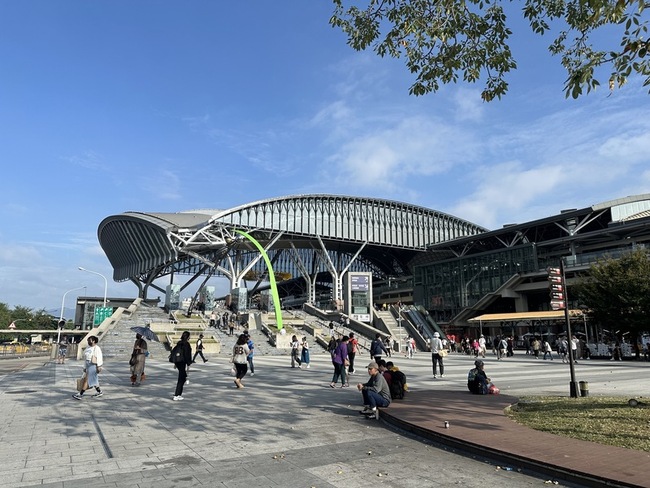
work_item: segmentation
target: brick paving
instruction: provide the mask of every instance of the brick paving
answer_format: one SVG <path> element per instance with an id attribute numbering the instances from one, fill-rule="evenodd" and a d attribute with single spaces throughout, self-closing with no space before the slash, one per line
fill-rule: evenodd
<path id="1" fill-rule="evenodd" d="M 442 390 L 415 391 L 409 394 L 408 401 L 394 401 L 388 409 L 381 410 L 381 418 L 389 423 L 439 443 L 479 454 L 514 469 L 532 469 L 556 478 L 589 486 L 637 486 L 650 487 L 650 475 L 646 468 L 650 460 L 650 453 L 622 448 L 602 445 L 532 430 L 509 419 L 503 410 L 518 401 L 517 397 L 506 395 L 473 395 L 466 391 Z M 449 428 L 445 428 L 445 422 L 449 422 Z"/>

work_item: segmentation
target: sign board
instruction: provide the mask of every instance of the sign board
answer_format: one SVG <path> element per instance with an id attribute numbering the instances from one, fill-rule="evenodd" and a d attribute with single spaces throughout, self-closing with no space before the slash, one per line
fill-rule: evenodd
<path id="1" fill-rule="evenodd" d="M 112 315 L 113 311 L 113 307 L 103 307 L 100 306 L 96 307 L 95 306 L 93 323 L 93 327 L 99 326 L 104 320 Z"/>
<path id="2" fill-rule="evenodd" d="M 351 272 L 346 275 L 344 282 L 344 288 L 345 310 L 352 320 L 370 323 L 372 319 L 371 315 L 372 299 L 372 277 L 371 273 L 365 272 Z"/>
<path id="3" fill-rule="evenodd" d="M 370 274 L 350 274 L 350 289 L 352 292 L 357 291 L 369 291 L 370 285 Z"/>

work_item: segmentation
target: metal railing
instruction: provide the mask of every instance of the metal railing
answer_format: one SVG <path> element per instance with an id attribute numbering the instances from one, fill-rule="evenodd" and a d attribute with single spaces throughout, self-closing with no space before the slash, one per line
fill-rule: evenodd
<path id="1" fill-rule="evenodd" d="M 52 345 L 48 343 L 44 344 L 10 344 L 0 345 L 0 358 L 7 358 L 30 357 L 42 356 L 46 357 L 51 355 L 52 349 Z"/>

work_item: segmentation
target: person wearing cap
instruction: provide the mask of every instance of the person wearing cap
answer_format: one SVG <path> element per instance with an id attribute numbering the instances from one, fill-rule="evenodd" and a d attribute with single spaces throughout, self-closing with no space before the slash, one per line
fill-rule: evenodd
<path id="1" fill-rule="evenodd" d="M 484 395 L 489 393 L 490 380 L 484 371 L 484 362 L 481 360 L 475 360 L 475 368 L 471 369 L 468 374 L 468 381 L 467 385 L 470 392 L 474 394 L 480 394 Z"/>
<path id="2" fill-rule="evenodd" d="M 433 370 L 433 375 L 434 379 L 437 378 L 437 370 L 439 365 L 440 373 L 440 378 L 444 377 L 444 369 L 443 358 L 441 352 L 444 347 L 440 338 L 440 334 L 437 332 L 435 332 L 431 341 L 430 342 L 430 347 L 432 356 Z"/>
<path id="3" fill-rule="evenodd" d="M 364 405 L 364 409 L 359 413 L 378 418 L 378 407 L 389 407 L 391 400 L 391 396 L 389 387 L 384 377 L 379 370 L 378 364 L 373 361 L 367 367 L 370 377 L 367 383 L 363 384 L 361 383 L 357 384 L 357 389 L 362 393 Z"/>

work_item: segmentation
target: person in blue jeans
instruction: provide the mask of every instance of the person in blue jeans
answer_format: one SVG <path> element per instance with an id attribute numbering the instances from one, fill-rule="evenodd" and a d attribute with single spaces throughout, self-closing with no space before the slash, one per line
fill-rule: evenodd
<path id="1" fill-rule="evenodd" d="M 250 337 L 248 331 L 245 331 L 244 334 L 246 338 L 247 342 L 247 345 L 249 349 L 249 353 L 246 358 L 247 360 L 251 376 L 254 376 L 254 364 L 253 360 L 254 356 L 254 343 Z"/>
<path id="2" fill-rule="evenodd" d="M 359 413 L 378 418 L 378 407 L 389 407 L 391 400 L 391 396 L 389 387 L 383 375 L 380 373 L 378 364 L 373 361 L 367 367 L 370 377 L 368 382 L 364 384 L 361 383 L 357 384 L 357 389 L 362 393 L 364 405 L 364 409 Z"/>
<path id="3" fill-rule="evenodd" d="M 310 358 L 309 345 L 307 339 L 307 337 L 303 337 L 301 347 L 302 345 L 301 356 L 301 362 L 302 364 L 306 364 L 306 368 L 309 369 L 310 367 Z"/>

